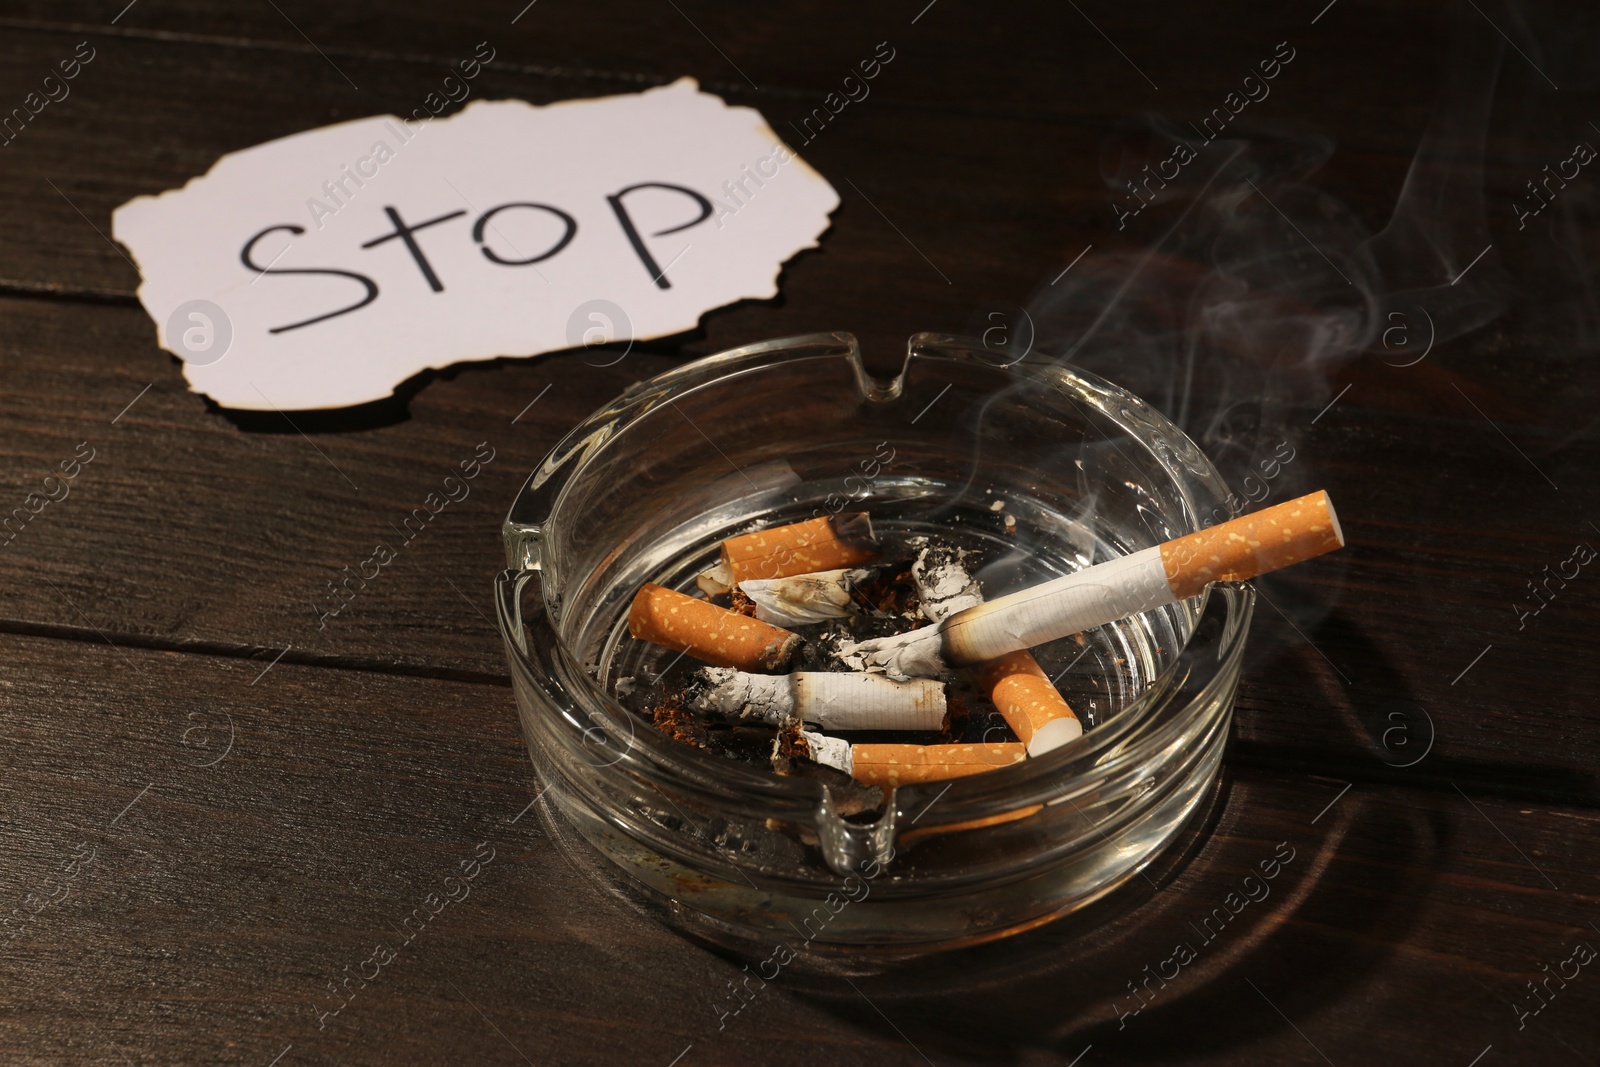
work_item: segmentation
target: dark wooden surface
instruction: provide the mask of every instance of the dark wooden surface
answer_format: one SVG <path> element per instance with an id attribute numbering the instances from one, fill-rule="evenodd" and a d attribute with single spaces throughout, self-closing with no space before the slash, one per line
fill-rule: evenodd
<path id="1" fill-rule="evenodd" d="M 9 1062 L 736 1063 L 1592 1063 L 1600 1058 L 1600 977 L 1585 969 L 1521 1027 L 1512 1007 L 1581 940 L 1600 946 L 1596 576 L 1587 568 L 1519 630 L 1527 583 L 1583 541 L 1600 546 L 1594 278 L 1600 187 L 1574 182 L 1537 224 L 1518 231 L 1511 206 L 1543 165 L 1565 157 L 1595 109 L 1597 19 L 1555 7 L 1462 6 L 1460 18 L 1501 53 L 1478 205 L 1489 229 L 1441 228 L 1446 246 L 1481 231 L 1491 248 L 1455 288 L 1447 284 L 1482 245 L 1452 254 L 1433 296 L 1446 337 L 1423 362 L 1377 344 L 1338 353 L 1295 378 L 1265 428 L 1298 450 L 1282 485 L 1331 490 L 1352 544 L 1346 552 L 1264 584 L 1223 781 L 1206 824 L 1120 903 L 1002 944 L 871 980 L 786 979 L 721 1030 L 714 1007 L 738 968 L 593 883 L 584 854 L 547 821 L 520 741 L 486 589 L 501 560 L 497 524 L 526 473 L 567 428 L 629 383 L 696 355 L 788 332 L 849 328 L 889 368 L 912 331 L 981 329 L 988 308 L 1038 312 L 1044 348 L 1070 350 L 1093 293 L 1061 313 L 1057 296 L 1163 236 L 1157 214 L 1119 235 L 1104 180 L 1143 115 L 1204 116 L 1283 39 L 1298 51 L 1250 119 L 1283 134 L 1325 137 L 1327 165 L 1301 177 L 1371 233 L 1387 223 L 1428 120 L 1478 52 L 1450 50 L 1451 7 L 1355 3 L 1160 10 L 1106 4 L 829 7 L 536 2 L 500 4 L 14 2 L 0 4 L 0 110 L 9 109 L 83 39 L 97 58 L 0 156 L 0 488 L 17 504 L 82 441 L 97 451 L 71 489 L 0 551 L 4 776 L 0 780 L 0 968 L 6 980 L 0 1057 Z M 605 370 L 569 354 L 426 374 L 377 409 L 299 420 L 314 442 L 274 418 L 229 416 L 189 392 L 133 295 L 138 275 L 104 235 L 118 203 L 182 184 L 226 152 L 343 118 L 412 108 L 481 39 L 498 50 L 475 93 L 540 101 L 632 90 L 688 74 L 785 130 L 885 39 L 897 58 L 805 153 L 844 197 L 822 246 L 786 267 L 781 299 L 713 312 L 694 334 L 645 345 Z M 482 478 L 345 613 L 320 630 L 307 600 L 485 439 L 497 452 Z M 1296 851 L 1272 893 L 1137 1017 L 1127 988 L 1280 841 Z M 467 897 L 447 909 L 338 1016 L 326 988 L 462 863 L 493 849 Z M 1132 382 L 1169 368 L 1108 346 L 1084 354 L 1102 374 Z M 1505 307 L 1475 328 L 1459 294 Z"/>

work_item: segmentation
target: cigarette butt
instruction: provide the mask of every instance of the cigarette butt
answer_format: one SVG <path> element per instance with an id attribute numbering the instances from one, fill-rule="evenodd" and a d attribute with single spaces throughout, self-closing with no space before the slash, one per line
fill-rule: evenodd
<path id="1" fill-rule="evenodd" d="M 1342 547 L 1345 541 L 1327 493 L 1320 491 L 1176 540 L 1129 554 L 954 613 L 935 626 L 855 643 L 841 653 L 855 670 L 881 669 L 895 679 L 935 675 L 953 666 L 974 665 L 1199 595 L 1210 581 L 1248 579 Z"/>
<path id="2" fill-rule="evenodd" d="M 1165 575 L 1176 597 L 1182 599 L 1197 595 L 1212 581 L 1245 580 L 1341 548 L 1345 544 L 1341 528 L 1327 492 L 1319 491 L 1162 544 L 1160 549 Z"/>
<path id="3" fill-rule="evenodd" d="M 943 825 L 914 826 L 908 830 L 897 835 L 895 842 L 898 847 L 909 847 L 917 842 L 928 838 L 956 832 L 992 826 L 1023 819 L 1043 809 L 1044 805 L 1036 804 L 1008 812 L 1003 812 L 995 815 Z"/>
<path id="4" fill-rule="evenodd" d="M 935 745 L 924 746 L 901 744 L 855 744 L 851 750 L 851 775 L 863 784 L 887 787 L 955 778 L 998 769 L 1025 760 L 1027 747 L 1020 743 L 1002 743 Z"/>
<path id="5" fill-rule="evenodd" d="M 871 572 L 860 568 L 842 568 L 773 579 L 749 579 L 739 582 L 737 588 L 755 604 L 755 618 L 774 625 L 787 626 L 807 625 L 848 616 L 854 612 L 853 591 Z"/>
<path id="6" fill-rule="evenodd" d="M 728 719 L 752 719 L 782 726 L 797 720 L 829 730 L 941 730 L 946 723 L 945 685 L 930 678 L 896 682 L 881 674 L 822 672 L 799 672 L 785 676 L 762 675 L 721 668 L 709 668 L 698 672 L 698 684 L 688 698 L 690 708 Z"/>
<path id="7" fill-rule="evenodd" d="M 909 749 L 939 753 L 943 750 L 980 748 L 1002 751 L 1002 758 L 1015 762 L 1020 756 L 1008 751 L 1022 747 L 1016 744 L 972 746 L 853 745 L 842 739 L 813 732 L 796 729 L 788 732 L 781 731 L 774 745 L 774 767 L 788 767 L 789 754 L 797 754 L 818 764 L 851 773 L 855 760 L 854 751 L 869 750 L 867 759 L 872 760 L 871 750 Z M 917 841 L 933 836 L 996 825 L 1025 818 L 1041 810 L 1045 805 L 1033 804 L 1010 812 L 944 825 L 909 828 L 897 836 L 895 844 L 908 847 Z M 956 774 L 949 774 L 941 777 L 954 777 L 993 768 L 996 764 L 992 752 L 983 754 L 983 762 Z M 910 783 L 913 779 L 906 776 L 892 782 L 886 778 L 872 779 L 857 778 L 858 784 L 868 787 Z M 937 780 L 931 777 L 916 780 Z M 794 773 L 782 769 L 779 773 Z"/>
<path id="8" fill-rule="evenodd" d="M 776 671 L 788 666 L 802 642 L 799 635 L 649 582 L 643 586 L 633 600 L 628 617 L 629 632 L 634 638 L 690 654 L 706 663 L 748 671 Z"/>
<path id="9" fill-rule="evenodd" d="M 733 584 L 750 579 L 772 579 L 850 567 L 872 560 L 877 555 L 869 518 L 865 512 L 820 517 L 798 523 L 761 530 L 727 539 L 722 544 L 722 561 L 729 568 Z"/>
<path id="10" fill-rule="evenodd" d="M 982 666 L 982 679 L 996 707 L 1031 755 L 1036 756 L 1082 736 L 1082 726 L 1067 703 L 1029 651 L 1023 650 L 1010 653 Z"/>

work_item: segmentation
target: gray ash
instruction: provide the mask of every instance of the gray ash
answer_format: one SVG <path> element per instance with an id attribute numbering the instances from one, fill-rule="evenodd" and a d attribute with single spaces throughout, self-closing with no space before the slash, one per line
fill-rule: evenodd
<path id="1" fill-rule="evenodd" d="M 714 754 L 751 763 L 764 764 L 769 762 L 775 732 L 774 728 L 747 724 L 718 724 L 706 723 L 705 740 L 701 747 Z"/>

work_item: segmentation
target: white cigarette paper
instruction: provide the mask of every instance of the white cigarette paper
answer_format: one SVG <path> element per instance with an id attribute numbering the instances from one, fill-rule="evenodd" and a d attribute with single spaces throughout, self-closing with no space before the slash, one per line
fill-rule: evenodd
<path id="1" fill-rule="evenodd" d="M 1328 494 L 1318 491 L 947 616 L 942 623 L 909 633 L 861 642 L 845 660 L 857 669 L 882 670 L 892 678 L 936 675 L 947 668 L 990 660 L 1197 595 L 1212 581 L 1243 581 L 1342 547 L 1345 540 Z"/>
<path id="2" fill-rule="evenodd" d="M 1030 648 L 1139 613 L 1172 604 L 1178 600 L 1167 579 L 1159 545 L 1033 587 L 950 617 L 943 628 L 946 647 L 956 651 L 962 663 L 988 661 L 1017 649 Z"/>
<path id="3" fill-rule="evenodd" d="M 830 730 L 942 730 L 946 715 L 945 687 L 941 682 L 926 678 L 897 681 L 883 675 L 824 672 L 799 672 L 785 676 L 749 674 L 728 668 L 705 668 L 697 674 L 702 684 L 687 702 L 692 709 L 728 719 L 754 719 L 781 726 L 798 720 Z"/>
<path id="4" fill-rule="evenodd" d="M 774 579 L 748 579 L 738 583 L 738 588 L 755 603 L 757 620 L 786 628 L 817 623 L 853 614 L 853 590 L 870 575 L 865 568 L 831 570 Z"/>
<path id="5" fill-rule="evenodd" d="M 809 757 L 816 763 L 841 770 L 847 774 L 853 774 L 853 747 L 850 741 L 804 730 L 801 735 Z"/>
<path id="6" fill-rule="evenodd" d="M 1167 581 L 1158 545 L 950 615 L 941 624 L 893 636 L 861 642 L 845 655 L 846 662 L 860 670 L 882 670 L 892 679 L 936 676 L 952 667 L 951 659 L 963 664 L 981 662 L 1173 603 L 1178 600 Z M 959 650 L 957 656 L 946 656 L 949 650 Z"/>

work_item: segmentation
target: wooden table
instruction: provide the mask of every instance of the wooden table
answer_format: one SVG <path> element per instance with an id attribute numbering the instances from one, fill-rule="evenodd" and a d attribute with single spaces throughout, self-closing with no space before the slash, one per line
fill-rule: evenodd
<path id="1" fill-rule="evenodd" d="M 4 509 L 20 505 L 60 461 L 93 451 L 70 490 L 4 543 L 1 854 L 0 1057 L 9 1062 L 426 1063 L 1442 1063 L 1593 1063 L 1600 1054 L 1600 975 L 1574 958 L 1600 942 L 1594 573 L 1551 579 L 1580 543 L 1599 545 L 1594 176 L 1575 177 L 1520 229 L 1526 184 L 1595 134 L 1592 18 L 1465 6 L 1454 45 L 1443 8 L 1362 3 L 1207 6 L 901 4 L 779 10 L 698 2 L 487 4 L 10 0 L 0 21 L 0 109 L 9 110 L 85 40 L 94 61 L 0 153 L 0 404 Z M 569 426 L 628 384 L 691 357 L 769 336 L 847 328 L 888 368 L 915 330 L 979 331 L 999 321 L 1144 392 L 1208 441 L 1238 479 L 1280 439 L 1295 451 L 1268 491 L 1327 487 L 1340 505 L 1350 549 L 1264 585 L 1221 788 L 1193 847 L 1156 865 L 1124 904 L 881 979 L 783 979 L 720 1029 L 716 1008 L 742 964 L 687 941 L 600 888 L 548 827 L 521 743 L 486 589 L 502 558 L 497 525 L 524 475 Z M 188 390 L 134 296 L 137 272 L 106 236 L 114 206 L 181 184 L 229 151 L 350 117 L 408 110 L 482 40 L 497 50 L 476 91 L 538 102 L 636 90 L 686 74 L 786 131 L 886 40 L 896 58 L 804 151 L 844 197 L 827 238 L 786 267 L 780 299 L 715 311 L 696 334 L 639 346 L 617 366 L 596 369 L 576 354 L 459 367 L 410 382 L 392 403 L 294 420 L 224 412 Z M 1165 199 L 1118 227 L 1129 192 L 1102 177 L 1158 158 L 1140 116 L 1159 109 L 1184 138 L 1227 100 L 1282 43 L 1295 54 L 1230 129 L 1276 129 L 1281 139 L 1223 176 L 1200 215 Z M 497 456 L 471 491 L 344 613 L 320 631 L 307 601 L 484 439 Z M 1164 986 L 1147 979 L 1252 867 L 1281 848 L 1295 855 L 1271 889 Z M 1409 210 L 1380 247 L 1360 242 L 1387 223 L 1437 99 L 1468 131 L 1488 120 L 1484 168 L 1462 153 L 1424 159 Z M 465 863 L 472 883 L 342 1008 L 331 990 Z M 1199 361 L 1184 392 L 1176 358 L 1206 323 L 1222 361 Z M 1088 332 L 1108 290 L 1132 276 L 1133 314 Z M 1499 68 L 1491 107 L 1474 95 Z"/>

